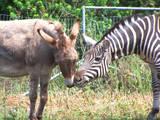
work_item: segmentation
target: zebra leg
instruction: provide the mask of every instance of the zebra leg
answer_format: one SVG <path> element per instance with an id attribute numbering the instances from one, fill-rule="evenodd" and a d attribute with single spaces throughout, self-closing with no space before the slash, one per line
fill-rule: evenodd
<path id="1" fill-rule="evenodd" d="M 158 73 L 156 69 L 152 66 L 150 66 L 152 75 L 152 84 L 153 98 L 153 106 L 151 112 L 149 114 L 147 119 L 150 120 L 156 120 L 156 116 L 159 111 L 159 104 L 160 90 L 160 73 Z"/>

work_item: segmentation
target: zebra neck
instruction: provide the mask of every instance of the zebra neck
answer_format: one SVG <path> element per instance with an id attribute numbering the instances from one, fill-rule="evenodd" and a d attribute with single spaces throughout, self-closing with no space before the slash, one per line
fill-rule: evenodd
<path id="1" fill-rule="evenodd" d="M 160 17 L 155 15 L 149 15 L 151 16 L 139 17 L 137 18 L 133 17 L 130 19 L 125 20 L 123 23 L 120 23 L 114 27 L 108 32 L 107 32 L 103 38 L 103 40 L 108 40 L 110 43 L 111 50 L 112 60 L 118 59 L 121 57 L 126 56 L 132 54 L 136 54 L 140 56 L 140 58 L 141 58 L 146 61 L 150 61 L 154 62 L 152 60 L 156 61 L 158 56 L 156 57 L 155 57 L 159 49 L 160 31 L 160 27 L 159 29 L 160 23 Z"/>
<path id="2" fill-rule="evenodd" d="M 127 56 L 133 54 L 137 52 L 137 47 L 138 47 L 136 43 L 135 41 L 135 43 L 131 42 L 130 41 L 130 45 L 128 42 L 122 41 L 125 43 L 121 44 L 123 43 L 118 43 L 121 41 L 115 41 L 114 39 L 114 41 L 111 39 L 109 39 L 110 43 L 110 47 L 111 51 L 112 60 L 115 60 L 120 58 L 124 56 Z"/>
<path id="3" fill-rule="evenodd" d="M 130 55 L 135 53 L 138 54 L 139 54 L 140 47 L 139 44 L 140 41 L 144 41 L 141 39 L 145 38 L 143 36 L 144 32 L 143 27 L 142 28 L 138 22 L 133 19 L 135 18 L 131 19 L 131 22 L 125 20 L 123 25 L 121 24 L 117 25 L 119 26 L 115 28 L 108 34 L 106 34 L 105 39 L 110 41 L 111 52 L 112 56 L 112 60 L 115 60 L 120 58 L 124 56 Z"/>
<path id="4" fill-rule="evenodd" d="M 117 37 L 115 33 L 115 36 L 112 32 L 111 34 L 107 35 L 105 39 L 108 39 L 110 41 L 110 45 L 111 49 L 112 60 L 115 60 L 121 58 L 121 57 L 130 55 L 138 52 L 138 47 L 140 46 L 137 46 L 137 44 L 138 40 L 132 37 L 129 37 L 132 35 L 129 35 L 125 36 L 124 33 L 121 37 L 123 38 L 119 38 L 118 34 Z"/>

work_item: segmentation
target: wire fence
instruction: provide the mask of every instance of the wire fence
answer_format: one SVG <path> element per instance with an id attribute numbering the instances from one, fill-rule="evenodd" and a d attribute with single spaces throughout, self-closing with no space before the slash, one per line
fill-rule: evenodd
<path id="1" fill-rule="evenodd" d="M 0 111 L 7 111 L 3 107 L 5 104 L 1 102 L 5 101 L 6 97 L 7 96 L 12 95 L 10 96 L 17 94 L 28 95 L 28 91 L 29 87 L 28 82 L 29 77 L 13 78 L 0 77 L 0 95 L 1 93 L 0 100 Z M 86 16 L 85 25 L 86 34 L 98 40 L 103 36 L 104 32 L 105 32 L 112 26 L 117 22 L 121 20 L 121 19 L 126 16 L 103 16 L 103 13 L 102 15 L 97 17 L 96 15 L 91 17 L 92 16 Z M 63 23 L 66 33 L 70 34 L 69 33 L 70 29 L 72 26 L 75 20 L 75 18 L 73 17 L 60 17 L 62 18 L 58 20 Z M 60 71 L 58 67 L 54 68 L 56 69 L 53 69 L 51 80 L 55 80 L 57 83 L 57 87 L 62 87 L 58 84 L 63 84 L 62 80 L 60 81 L 58 80 L 62 79 L 62 76 Z M 85 51 L 85 46 L 83 45 L 83 41 L 81 35 L 80 33 L 77 41 L 77 49 L 81 58 L 83 55 Z M 2 14 L 0 14 L 0 20 L 4 20 L 3 21 L 7 20 L 22 19 L 26 19 L 25 17 L 21 17 L 13 18 L 8 15 Z M 55 88 L 56 86 L 52 86 L 50 83 L 50 87 L 49 89 L 54 87 Z M 91 11 L 87 11 L 85 12 L 89 12 Z M 81 29 L 81 33 L 82 31 L 82 27 Z M 80 60 L 78 64 L 81 62 Z M 82 24 L 84 24 L 83 22 Z M 112 69 L 114 69 L 113 67 Z M 58 90 L 60 90 L 59 88 Z"/>
<path id="2" fill-rule="evenodd" d="M 94 17 L 94 15 L 90 16 L 85 16 L 85 21 L 83 20 L 81 24 L 82 27 L 77 41 L 77 45 L 76 49 L 78 50 L 80 58 L 82 57 L 85 51 L 85 46 L 83 45 L 83 41 L 81 36 L 81 32 L 84 32 L 84 24 L 85 26 L 85 31 L 87 34 L 88 35 L 95 39 L 99 40 L 108 29 L 123 18 L 124 16 L 112 16 L 101 14 L 97 16 L 96 17 L 96 13 Z M 19 79 L 13 80 L 9 78 L 8 77 L 6 81 L 6 78 L 0 78 L 0 90 L 3 90 L 11 92 L 11 93 L 15 93 L 15 91 L 26 91 L 28 88 L 28 81 L 26 80 L 23 82 L 20 80 Z M 62 17 L 58 20 L 63 23 L 66 33 L 69 34 L 70 29 L 72 26 L 75 20 L 75 17 L 74 17 L 68 16 L 70 17 Z M 7 20 L 22 19 L 26 19 L 26 17 L 19 17 L 13 18 L 8 15 L 2 14 L 0 14 L 0 20 L 6 21 Z M 58 68 L 58 66 L 55 70 L 54 68 L 52 75 L 51 80 L 57 79 L 58 77 L 62 77 L 60 72 Z M 93 11 L 98 12 L 94 10 L 97 9 L 100 10 L 101 8 L 97 8 L 94 9 L 94 7 L 86 7 L 85 11 L 85 15 L 88 11 L 90 14 L 92 10 Z M 18 88 L 16 87 L 17 88 L 13 87 L 17 84 L 21 84 Z M 103 8 L 103 13 L 108 10 Z M 137 8 L 136 8 L 137 10 L 139 9 Z M 115 9 L 114 7 L 113 10 Z M 22 78 L 25 79 L 27 78 Z M 83 12 L 84 14 L 84 11 Z M 16 90 L 17 89 L 19 90 Z"/>
<path id="3" fill-rule="evenodd" d="M 0 77 L 0 90 L 4 91 L 6 95 L 7 94 L 19 94 L 19 92 L 24 95 L 28 95 L 29 92 L 28 91 L 29 88 L 28 81 L 29 78 L 28 77 L 16 78 L 10 78 Z M 70 29 L 72 26 L 75 20 L 75 18 L 73 17 L 60 17 L 62 18 L 58 20 L 63 23 L 66 33 L 69 34 Z M 80 34 L 77 41 L 77 47 L 76 47 L 79 52 L 80 56 L 82 56 L 85 50 L 85 48 L 82 41 L 81 34 Z M 92 29 L 93 34 L 95 34 L 95 35 L 100 32 L 101 33 L 104 28 L 103 26 L 99 26 L 94 19 L 93 21 L 92 19 L 90 26 L 90 27 L 95 26 L 97 26 L 95 30 L 93 31 Z M 62 76 L 60 71 L 58 67 L 57 66 L 54 70 L 53 68 L 52 76 L 50 80 L 60 80 L 57 78 L 61 78 Z M 8 15 L 2 14 L 0 14 L 0 20 L 6 21 L 6 20 L 23 19 L 27 19 L 24 17 L 19 17 L 13 18 Z M 111 19 L 115 22 L 119 21 L 120 18 L 115 16 L 114 15 Z M 105 18 L 99 18 L 100 22 L 101 21 Z M 106 21 L 108 19 L 107 17 Z M 80 60 L 79 63 L 81 62 Z M 24 80 L 21 80 L 22 79 Z"/>
<path id="4" fill-rule="evenodd" d="M 24 92 L 24 95 L 28 95 L 28 91 L 25 90 L 28 90 L 28 79 L 29 79 L 28 77 L 12 78 L 0 77 L 0 91 L 5 91 L 5 93 L 15 94 L 16 92 L 20 91 Z M 58 20 L 64 25 L 64 26 L 66 33 L 69 34 L 70 30 L 70 29 L 72 26 L 75 20 L 75 18 L 73 17 L 60 17 L 62 18 Z M 3 21 L 13 20 L 17 19 L 16 20 L 26 19 L 30 19 L 32 18 L 24 17 L 12 17 L 8 15 L 4 14 L 0 14 L 0 20 Z M 56 78 L 61 76 L 61 73 L 58 67 L 57 66 L 54 70 L 53 68 L 52 77 L 50 79 L 51 81 L 56 79 Z M 23 80 L 20 79 L 25 79 Z"/>
<path id="5" fill-rule="evenodd" d="M 86 22 L 86 28 L 87 28 L 86 32 L 90 34 L 93 38 L 97 38 L 97 35 L 102 36 L 102 35 L 106 29 L 106 25 L 109 24 L 113 25 L 114 23 L 118 22 L 121 18 L 122 17 L 114 16 L 106 17 L 98 17 L 95 19 L 87 19 Z M 7 78 L 1 77 L 0 80 L 0 88 L 3 88 L 0 90 L 4 90 L 7 91 L 11 93 L 16 93 L 16 91 L 23 91 L 25 96 L 26 95 L 28 94 L 28 91 L 26 91 L 28 88 L 28 81 L 26 77 L 24 78 Z M 63 23 L 66 33 L 69 34 L 70 29 L 72 26 L 75 20 L 75 18 L 73 17 L 60 17 L 62 18 L 58 20 Z M 85 50 L 85 46 L 83 45 L 83 41 L 80 33 L 77 42 L 77 47 L 76 47 L 79 52 L 80 57 L 81 59 L 81 55 L 82 57 Z M 4 14 L 0 14 L 0 20 L 4 21 L 8 20 L 21 19 L 29 19 L 25 17 L 18 17 L 14 18 L 9 16 L 9 15 Z M 58 67 L 55 69 L 53 69 L 51 80 L 51 81 L 56 79 L 57 78 L 61 76 L 61 72 L 60 72 Z M 18 86 L 16 85 L 19 84 L 18 87 L 15 88 L 14 86 Z M 19 79 L 21 79 L 26 79 L 23 81 Z M 107 24 L 102 24 L 105 23 Z"/>
<path id="6" fill-rule="evenodd" d="M 6 94 L 18 94 L 27 95 L 29 94 L 28 79 L 29 79 L 28 77 L 12 78 L 0 77 L 0 94 L 2 90 Z M 70 30 L 75 21 L 75 17 L 60 17 L 62 18 L 58 20 L 64 25 L 65 32 L 69 35 Z M 32 18 L 24 17 L 14 17 L 14 18 L 9 16 L 9 15 L 4 14 L 0 14 L 0 19 L 1 21 L 16 20 L 26 19 L 30 19 Z M 57 78 L 62 78 L 62 75 L 59 69 L 59 67 L 57 67 L 53 69 L 51 79 L 50 77 L 50 81 L 55 80 L 59 79 Z M 78 44 L 76 48 L 78 50 L 82 52 L 83 46 L 82 42 L 81 35 L 78 36 L 77 44 Z M 82 61 L 80 61 L 76 64 L 78 64 Z"/>
<path id="7" fill-rule="evenodd" d="M 82 32 L 87 34 L 91 36 L 92 38 L 100 40 L 99 39 L 103 36 L 104 32 L 105 32 L 109 29 L 116 23 L 122 19 L 128 16 L 135 14 L 147 14 L 160 13 L 160 8 L 142 7 L 117 7 L 99 6 L 83 6 L 82 11 Z M 127 14 L 124 14 L 125 13 Z"/>

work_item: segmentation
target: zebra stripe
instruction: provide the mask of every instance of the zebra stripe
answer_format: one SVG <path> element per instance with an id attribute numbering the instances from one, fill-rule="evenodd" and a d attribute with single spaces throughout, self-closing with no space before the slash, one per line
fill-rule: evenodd
<path id="1" fill-rule="evenodd" d="M 117 24 L 111 29 L 103 36 L 101 41 L 100 41 L 92 48 L 90 50 L 86 55 L 89 58 L 85 58 L 86 63 L 89 64 L 87 69 L 84 74 L 85 79 L 89 81 L 91 79 L 104 76 L 108 70 L 108 66 L 110 62 L 123 56 L 132 54 L 134 53 L 139 55 L 141 59 L 142 59 L 147 62 L 148 62 L 151 69 L 152 75 L 153 99 L 153 107 L 148 117 L 150 119 L 154 119 L 159 110 L 160 85 L 160 17 L 157 15 L 152 15 L 148 16 L 135 16 L 129 17 L 123 21 Z M 107 42 L 111 44 L 107 47 L 105 47 Z M 97 58 L 96 60 L 97 56 L 101 56 L 98 59 Z"/>
<path id="2" fill-rule="evenodd" d="M 121 56 L 124 56 L 123 49 L 122 48 L 124 48 L 124 43 L 123 38 L 121 34 L 118 29 L 115 29 L 115 31 L 118 35 L 120 39 L 119 40 L 120 44 L 121 43 L 121 51 L 120 49 L 121 53 Z"/>
<path id="3" fill-rule="evenodd" d="M 144 31 L 145 27 L 146 27 L 143 20 L 143 23 L 141 18 L 138 18 L 138 21 L 139 19 L 142 23 L 144 27 L 144 30 L 143 28 L 140 24 L 141 23 L 139 23 L 136 21 L 132 21 L 139 29 L 140 30 L 141 38 L 139 43 L 137 43 L 137 45 L 142 46 L 142 43 L 144 43 L 140 41 L 143 41 L 144 37 Z M 139 53 L 137 52 L 142 50 L 138 49 L 141 47 L 137 47 L 136 52 L 136 54 L 141 54 Z M 136 33 L 135 31 L 135 35 L 136 37 Z M 136 38 L 137 40 L 137 37 Z"/>
<path id="4" fill-rule="evenodd" d="M 136 36 L 137 38 L 135 30 L 133 28 L 129 23 L 128 21 L 125 21 L 127 28 L 128 26 L 131 31 L 133 35 L 133 46 L 131 52 L 132 53 L 133 53 L 136 45 L 136 38 L 137 40 Z M 134 20 L 133 19 L 133 21 L 134 21 Z M 128 39 L 128 41 L 129 41 L 129 40 Z M 129 51 L 129 50 L 128 49 L 128 51 Z"/>

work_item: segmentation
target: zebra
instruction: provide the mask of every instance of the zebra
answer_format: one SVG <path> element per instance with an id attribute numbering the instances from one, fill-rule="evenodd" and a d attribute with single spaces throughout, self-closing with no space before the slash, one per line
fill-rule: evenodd
<path id="1" fill-rule="evenodd" d="M 120 58 L 128 55 L 135 54 L 139 55 L 141 59 L 148 63 L 151 70 L 152 80 L 153 102 L 152 110 L 151 111 L 148 115 L 147 119 L 150 120 L 155 120 L 156 116 L 159 111 L 159 107 L 160 87 L 160 16 L 156 15 L 157 14 L 154 14 L 145 16 L 141 15 L 136 15 L 130 16 L 116 24 L 107 32 L 104 35 L 100 41 L 95 44 L 85 53 L 84 57 L 84 61 L 77 72 L 76 73 L 74 77 L 74 85 L 80 87 L 84 86 L 85 85 L 89 82 L 96 78 L 106 76 L 108 72 L 108 67 L 111 62 Z M 88 39 L 89 37 L 84 36 L 84 38 Z"/>

